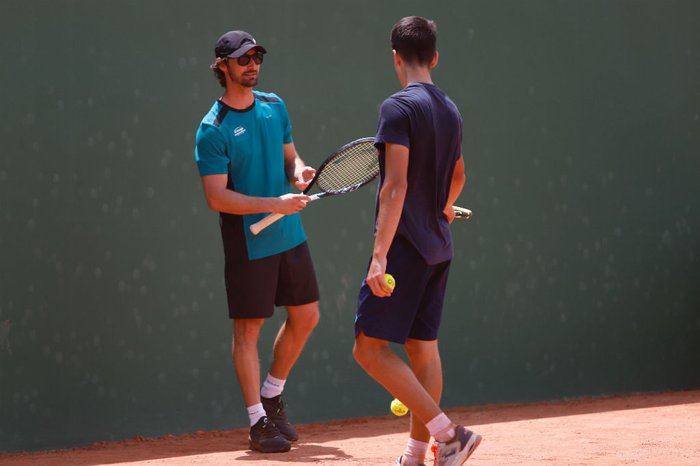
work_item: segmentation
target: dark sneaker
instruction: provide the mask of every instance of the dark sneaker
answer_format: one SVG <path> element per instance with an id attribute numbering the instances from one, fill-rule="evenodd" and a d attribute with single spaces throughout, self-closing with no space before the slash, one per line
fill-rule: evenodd
<path id="1" fill-rule="evenodd" d="M 271 398 L 267 398 L 261 397 L 261 402 L 270 421 L 276 426 L 279 431 L 288 441 L 293 442 L 298 440 L 298 433 L 288 419 L 284 410 L 284 404 L 281 399 L 281 395 Z"/>
<path id="2" fill-rule="evenodd" d="M 437 442 L 434 444 L 433 451 L 435 454 L 435 466 L 458 466 L 464 464 L 481 442 L 481 436 L 461 426 L 455 426 L 456 434 L 454 438 L 448 442 Z"/>
<path id="3" fill-rule="evenodd" d="M 273 423 L 269 421 L 267 417 L 263 417 L 254 425 L 250 428 L 249 439 L 249 449 L 265 453 L 284 452 L 291 450 L 291 444 L 282 436 L 280 432 Z"/>

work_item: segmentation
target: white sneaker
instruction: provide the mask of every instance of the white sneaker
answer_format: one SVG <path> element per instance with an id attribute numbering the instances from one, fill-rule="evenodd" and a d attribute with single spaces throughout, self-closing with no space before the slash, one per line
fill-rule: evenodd
<path id="1" fill-rule="evenodd" d="M 464 464 L 478 446 L 482 440 L 481 436 L 461 426 L 455 426 L 456 435 L 450 442 L 435 442 L 433 449 L 435 456 L 435 466 L 459 466 Z"/>

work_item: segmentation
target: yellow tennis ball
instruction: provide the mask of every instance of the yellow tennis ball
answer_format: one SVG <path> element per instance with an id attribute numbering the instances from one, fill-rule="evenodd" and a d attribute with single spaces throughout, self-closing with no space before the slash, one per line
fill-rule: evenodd
<path id="1" fill-rule="evenodd" d="M 395 288 L 396 284 L 396 282 L 394 278 L 391 274 L 385 273 L 384 278 L 385 282 L 392 290 Z"/>
<path id="2" fill-rule="evenodd" d="M 396 399 L 394 399 L 391 403 L 390 408 L 392 413 L 397 416 L 402 416 L 408 413 L 408 409 L 400 400 Z"/>

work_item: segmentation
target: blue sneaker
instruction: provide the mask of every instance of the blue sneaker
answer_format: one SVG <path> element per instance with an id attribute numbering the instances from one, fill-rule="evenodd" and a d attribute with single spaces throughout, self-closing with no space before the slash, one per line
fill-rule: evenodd
<path id="1" fill-rule="evenodd" d="M 459 466 L 465 463 L 479 445 L 482 439 L 481 436 L 461 426 L 455 426 L 456 434 L 453 439 L 447 442 L 436 442 L 433 446 L 433 451 L 435 455 L 435 466 Z"/>

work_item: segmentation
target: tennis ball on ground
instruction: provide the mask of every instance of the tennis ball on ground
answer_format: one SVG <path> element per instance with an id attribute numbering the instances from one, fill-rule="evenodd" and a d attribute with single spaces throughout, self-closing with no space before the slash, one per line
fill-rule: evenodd
<path id="1" fill-rule="evenodd" d="M 408 409 L 400 400 L 396 399 L 394 399 L 391 403 L 390 408 L 392 413 L 397 416 L 402 416 L 408 413 Z"/>
<path id="2" fill-rule="evenodd" d="M 392 290 L 395 288 L 396 284 L 394 277 L 391 274 L 385 273 L 384 278 L 385 282 Z"/>

